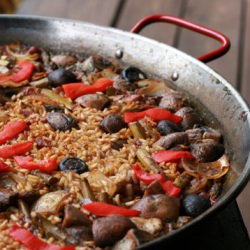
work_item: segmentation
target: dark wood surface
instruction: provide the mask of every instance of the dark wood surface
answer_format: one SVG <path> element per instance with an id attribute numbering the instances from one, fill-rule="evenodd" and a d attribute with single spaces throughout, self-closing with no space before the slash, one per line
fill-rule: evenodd
<path id="1" fill-rule="evenodd" d="M 146 0 L 74 0 L 23 0 L 17 13 L 20 14 L 26 14 L 52 16 L 74 19 L 95 23 L 100 25 L 113 26 L 125 30 L 130 30 L 135 23 L 142 17 L 158 13 L 164 13 L 172 15 L 176 15 L 212 28 L 218 30 L 227 35 L 230 39 L 232 44 L 231 49 L 226 56 L 208 64 L 237 88 L 245 99 L 250 103 L 250 0 L 156 0 L 152 1 Z M 144 30 L 141 34 L 169 44 L 178 48 L 194 56 L 197 56 L 207 52 L 216 47 L 218 43 L 212 40 L 177 27 L 166 24 L 153 24 Z M 250 233 L 250 183 L 239 197 L 237 201 L 241 211 L 245 223 Z M 226 248 L 219 249 L 239 249 L 240 248 Z M 231 225 L 227 224 L 228 228 Z M 202 247 L 199 249 L 206 249 Z"/>

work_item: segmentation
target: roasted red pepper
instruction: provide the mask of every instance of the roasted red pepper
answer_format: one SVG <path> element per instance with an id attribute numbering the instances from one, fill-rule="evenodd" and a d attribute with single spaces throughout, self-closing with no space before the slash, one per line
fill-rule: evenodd
<path id="1" fill-rule="evenodd" d="M 138 112 L 125 112 L 124 115 L 124 119 L 126 123 L 134 122 L 143 118 L 146 116 L 150 117 L 150 118 L 155 121 L 168 120 L 177 123 L 182 120 L 182 117 L 176 115 L 167 110 L 159 108 L 152 108 L 147 110 Z"/>
<path id="2" fill-rule="evenodd" d="M 11 170 L 11 167 L 10 167 L 2 161 L 0 159 L 0 172 L 3 172 Z"/>
<path id="3" fill-rule="evenodd" d="M 133 167 L 134 172 L 137 179 L 141 181 L 145 184 L 149 184 L 154 181 L 156 180 L 160 182 L 164 181 L 165 180 L 163 176 L 160 174 L 151 174 L 144 171 L 142 169 L 140 165 L 141 164 L 136 163 Z"/>
<path id="4" fill-rule="evenodd" d="M 32 156 L 15 156 L 14 159 L 19 167 L 24 169 L 33 170 L 40 170 L 38 171 L 49 173 L 56 169 L 57 169 L 57 158 L 55 157 L 50 158 L 48 161 L 42 160 L 44 161 L 35 162 Z"/>
<path id="5" fill-rule="evenodd" d="M 3 129 L 0 133 L 0 145 L 3 144 L 9 140 L 13 139 L 14 138 L 20 133 L 27 128 L 27 123 L 25 121 L 21 120 L 19 121 L 13 121 L 6 124 Z"/>
<path id="6" fill-rule="evenodd" d="M 17 83 L 24 81 L 29 79 L 34 69 L 34 64 L 32 62 L 28 61 L 21 61 L 17 63 L 18 68 L 19 68 L 18 72 L 11 75 L 7 76 L 0 77 L 0 84 L 5 82 L 10 81 Z"/>
<path id="7" fill-rule="evenodd" d="M 178 160 L 179 160 L 184 157 L 190 159 L 194 159 L 194 156 L 188 151 L 183 151 L 165 150 L 161 150 L 163 151 L 159 151 L 152 154 L 152 158 L 158 163 L 165 162 L 174 162 Z"/>
<path id="8" fill-rule="evenodd" d="M 116 215 L 120 215 L 130 217 L 136 216 L 140 214 L 140 211 L 126 208 L 113 205 L 101 202 L 94 202 L 90 203 L 82 205 L 82 207 L 91 213 L 97 216 L 105 216 Z"/>
<path id="9" fill-rule="evenodd" d="M 24 154 L 32 149 L 33 145 L 33 142 L 29 141 L 27 142 L 25 142 L 11 145 L 5 146 L 0 148 L 0 157 L 5 158 L 5 159 L 10 157 L 13 156 L 20 155 Z"/>
<path id="10" fill-rule="evenodd" d="M 14 225 L 9 230 L 9 235 L 15 240 L 19 242 L 24 245 L 27 249 L 32 250 L 73 250 L 76 248 L 73 246 L 60 246 L 48 243 L 43 241 L 34 235 L 28 230 L 24 228 Z"/>
<path id="11" fill-rule="evenodd" d="M 156 180 L 157 181 L 161 184 L 163 190 L 170 196 L 178 197 L 180 195 L 181 189 L 173 184 L 172 181 L 168 180 L 166 180 L 162 174 L 151 174 L 144 171 L 142 169 L 140 165 L 141 164 L 136 163 L 133 167 L 134 172 L 137 179 L 141 181 L 145 184 L 149 184 L 154 181 Z"/>
<path id="12" fill-rule="evenodd" d="M 98 92 L 102 92 L 106 90 L 109 87 L 113 85 L 113 80 L 112 80 L 105 78 L 99 78 L 94 84 L 90 85 L 85 85 L 82 83 L 73 83 L 61 85 L 64 91 L 66 96 L 72 99 L 74 99 L 78 97 L 86 94 L 90 94 Z"/>
<path id="13" fill-rule="evenodd" d="M 168 180 L 167 180 L 163 182 L 160 182 L 163 189 L 168 195 L 173 197 L 177 197 L 179 196 L 181 192 L 181 188 L 178 187 L 174 185 L 172 181 Z"/>

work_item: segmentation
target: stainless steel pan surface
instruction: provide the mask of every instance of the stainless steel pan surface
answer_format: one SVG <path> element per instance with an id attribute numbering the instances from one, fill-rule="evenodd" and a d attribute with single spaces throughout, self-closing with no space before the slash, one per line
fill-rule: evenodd
<path id="1" fill-rule="evenodd" d="M 200 221 L 218 212 L 233 200 L 234 200 L 246 184 L 250 175 L 250 125 L 249 108 L 237 91 L 222 77 L 200 61 L 172 47 L 138 35 L 111 28 L 97 26 L 92 24 L 68 20 L 51 18 L 24 16 L 14 16 L 2 15 L 0 18 L 0 43 L 2 44 L 17 40 L 40 47 L 55 50 L 71 51 L 75 52 L 86 51 L 89 53 L 97 53 L 109 58 L 120 57 L 123 64 L 133 65 L 148 73 L 159 77 L 172 84 L 177 88 L 185 92 L 193 101 L 197 105 L 204 116 L 211 117 L 217 121 L 223 130 L 224 137 L 226 141 L 227 151 L 231 161 L 231 171 L 228 175 L 223 187 L 222 195 L 218 202 L 204 213 L 182 228 L 177 230 L 171 235 L 158 238 L 144 245 L 144 247 L 151 246 L 179 234 Z"/>

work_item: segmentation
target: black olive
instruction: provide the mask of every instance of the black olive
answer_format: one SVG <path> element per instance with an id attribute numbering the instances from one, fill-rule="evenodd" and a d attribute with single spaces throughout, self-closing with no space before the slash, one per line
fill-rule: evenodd
<path id="1" fill-rule="evenodd" d="M 57 87 L 67 83 L 73 82 L 77 82 L 76 76 L 70 71 L 66 70 L 62 68 L 59 68 L 49 73 L 48 77 L 49 81 L 49 82 L 53 87 Z"/>
<path id="2" fill-rule="evenodd" d="M 126 125 L 123 119 L 120 115 L 116 114 L 111 114 L 104 118 L 100 125 L 100 126 L 105 132 L 110 133 L 115 133 L 119 131 L 123 128 L 127 126 Z"/>
<path id="3" fill-rule="evenodd" d="M 208 199 L 202 196 L 195 194 L 191 194 L 184 197 L 184 199 L 182 201 L 182 206 L 186 215 L 193 217 L 196 217 L 202 213 L 210 207 L 210 203 Z"/>
<path id="4" fill-rule="evenodd" d="M 79 174 L 81 174 L 87 171 L 88 171 L 88 165 L 82 160 L 78 158 L 64 158 L 59 164 L 59 169 L 62 171 L 73 171 Z"/>
<path id="5" fill-rule="evenodd" d="M 72 117 L 60 112 L 49 112 L 47 116 L 47 120 L 51 127 L 57 130 L 64 131 L 69 130 L 73 127 L 76 127 L 77 125 L 77 121 Z"/>
<path id="6" fill-rule="evenodd" d="M 129 67 L 124 69 L 123 69 L 122 73 L 120 74 L 122 74 L 122 78 L 130 82 L 133 82 L 145 79 L 147 78 L 147 75 L 139 69 L 134 67 Z"/>
<path id="7" fill-rule="evenodd" d="M 163 120 L 158 123 L 157 128 L 158 132 L 162 135 L 167 135 L 171 133 L 177 132 L 181 132 L 183 130 L 178 125 L 173 122 L 167 120 Z"/>
<path id="8" fill-rule="evenodd" d="M 45 104 L 43 105 L 46 111 L 49 112 L 53 111 L 60 112 L 64 112 L 64 109 L 62 107 L 53 105 Z"/>

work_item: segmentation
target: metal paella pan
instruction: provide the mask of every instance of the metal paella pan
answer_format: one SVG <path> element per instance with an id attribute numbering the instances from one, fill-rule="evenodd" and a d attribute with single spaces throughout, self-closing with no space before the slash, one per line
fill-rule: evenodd
<path id="1" fill-rule="evenodd" d="M 144 244 L 140 247 L 153 247 L 160 242 L 165 241 L 175 236 L 210 216 L 218 212 L 233 200 L 234 200 L 246 184 L 250 175 L 250 164 L 249 160 L 250 142 L 248 138 L 250 134 L 250 126 L 249 109 L 247 105 L 234 88 L 223 78 L 201 62 L 169 46 L 138 35 L 110 28 L 102 27 L 86 23 L 61 19 L 2 15 L 0 18 L 0 32 L 1 34 L 0 43 L 5 44 L 19 40 L 23 42 L 46 50 L 59 51 L 67 51 L 71 53 L 78 53 L 83 50 L 89 54 L 97 54 L 109 59 L 116 58 L 126 65 L 133 65 L 149 75 L 155 76 L 169 83 L 176 89 L 184 92 L 192 101 L 193 105 L 197 108 L 204 119 L 209 120 L 213 125 L 217 124 L 223 131 L 224 144 L 226 145 L 226 152 L 230 160 L 230 172 L 226 175 L 221 194 L 217 202 L 207 210 L 187 224 L 168 235 L 162 236 Z M 156 20 L 148 19 L 150 20 L 136 26 L 133 31 L 139 30 L 146 24 Z M 212 36 L 208 29 L 201 27 L 199 32 L 203 31 L 208 35 Z M 218 51 L 211 54 L 209 60 L 217 56 Z M 195 29 L 190 23 L 188 28 Z M 185 26 L 181 20 L 178 24 Z M 223 48 L 221 52 L 227 50 L 227 48 Z M 167 20 L 171 22 L 171 18 Z"/>

